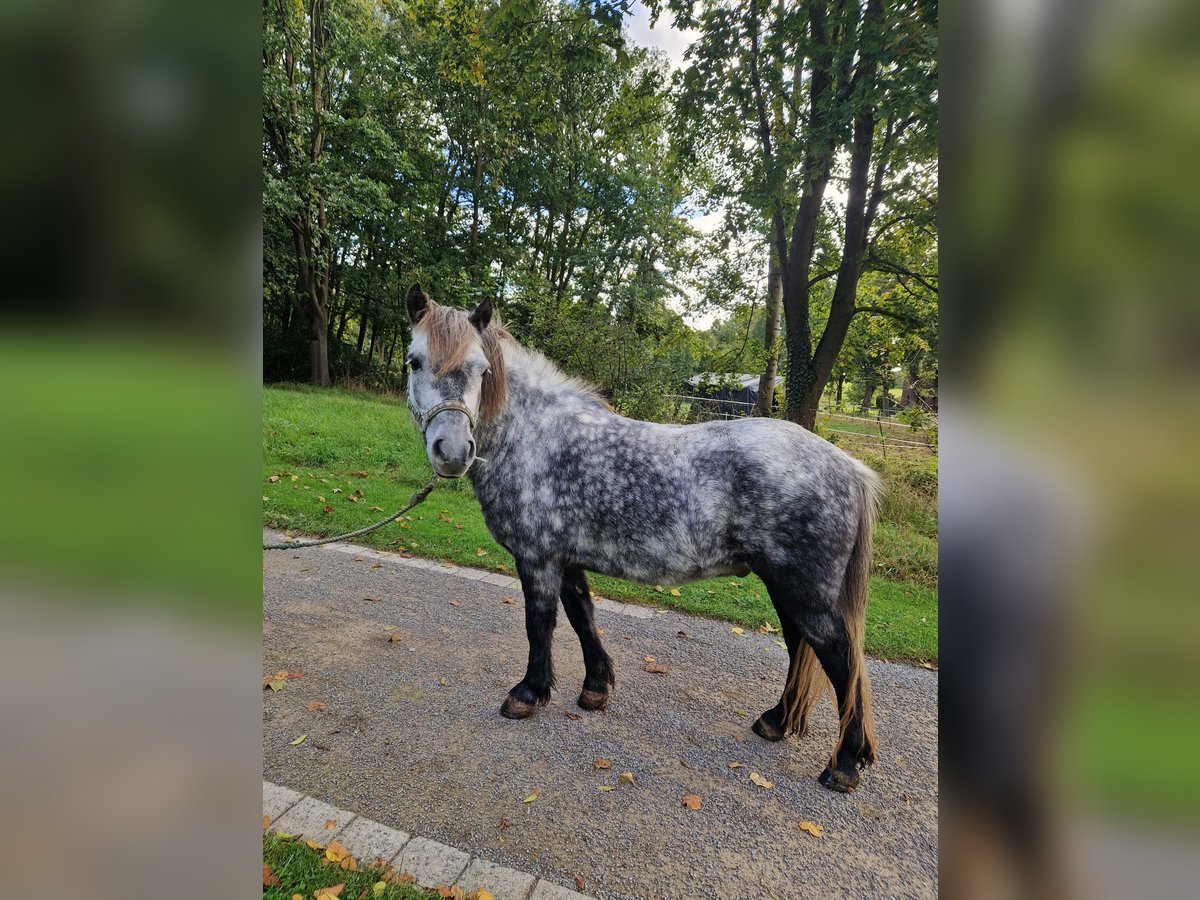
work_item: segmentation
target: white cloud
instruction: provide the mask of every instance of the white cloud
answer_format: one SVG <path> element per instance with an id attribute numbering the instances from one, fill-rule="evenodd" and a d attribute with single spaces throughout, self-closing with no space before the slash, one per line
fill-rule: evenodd
<path id="1" fill-rule="evenodd" d="M 672 15 L 668 12 L 664 12 L 652 28 L 650 24 L 650 10 L 639 0 L 632 6 L 632 14 L 626 21 L 626 27 L 631 41 L 638 46 L 658 48 L 665 53 L 673 70 L 682 68 L 684 60 L 684 53 L 696 36 L 695 31 L 675 29 L 671 23 Z"/>

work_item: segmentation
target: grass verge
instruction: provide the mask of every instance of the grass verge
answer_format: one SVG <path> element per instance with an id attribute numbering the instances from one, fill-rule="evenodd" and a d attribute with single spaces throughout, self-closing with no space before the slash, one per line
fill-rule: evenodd
<path id="1" fill-rule="evenodd" d="M 264 445 L 263 522 L 270 526 L 322 537 L 360 528 L 399 508 L 428 478 L 429 468 L 421 442 L 402 400 L 335 389 L 319 390 L 293 386 L 264 388 Z M 889 490 L 876 538 L 876 575 L 872 580 L 866 642 L 868 653 L 886 660 L 937 661 L 936 522 L 936 467 L 931 482 L 926 470 L 884 468 Z M 442 482 L 432 495 L 402 520 L 358 540 L 378 548 L 515 574 L 513 558 L 491 539 L 468 481 Z M 631 602 L 664 606 L 753 628 L 779 629 L 779 622 L 762 583 L 755 577 L 713 579 L 664 590 L 600 576 L 589 577 L 596 594 Z"/>
<path id="2" fill-rule="evenodd" d="M 370 866 L 352 869 L 344 868 L 328 859 L 323 849 L 316 849 L 303 842 L 273 834 L 265 834 L 263 840 L 264 887 L 263 900 L 293 900 L 297 895 L 304 900 L 329 897 L 339 900 L 357 900 L 364 897 L 373 900 L 436 900 L 440 895 L 408 883 L 397 883 L 394 872 Z"/>

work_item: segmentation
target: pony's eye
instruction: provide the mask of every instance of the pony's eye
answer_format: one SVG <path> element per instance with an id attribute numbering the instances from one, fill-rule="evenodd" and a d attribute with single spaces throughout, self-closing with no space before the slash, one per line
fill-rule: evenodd
<path id="1" fill-rule="evenodd" d="M 411 370 L 415 371 L 420 370 L 421 367 L 420 360 L 414 357 L 411 357 L 407 360 Z"/>

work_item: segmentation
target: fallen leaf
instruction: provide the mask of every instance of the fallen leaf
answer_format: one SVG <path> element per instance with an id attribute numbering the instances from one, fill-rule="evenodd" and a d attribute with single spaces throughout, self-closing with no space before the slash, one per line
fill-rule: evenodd
<path id="1" fill-rule="evenodd" d="M 597 787 L 597 790 L 601 792 L 610 792 L 614 790 L 614 787 L 601 785 Z"/>
<path id="2" fill-rule="evenodd" d="M 682 639 L 687 640 L 689 637 L 686 631 L 681 630 L 677 632 L 677 636 Z"/>
<path id="3" fill-rule="evenodd" d="M 449 605 L 456 607 L 462 606 L 460 600 L 453 599 L 449 601 Z"/>
<path id="4" fill-rule="evenodd" d="M 370 472 L 363 470 L 352 471 L 350 475 L 361 478 L 369 477 Z"/>
<path id="5" fill-rule="evenodd" d="M 565 712 L 564 715 L 569 719 L 573 721 L 578 721 L 582 719 L 581 715 L 569 712 Z"/>
<path id="6" fill-rule="evenodd" d="M 505 817 L 501 815 L 497 828 L 502 831 L 506 829 L 511 825 Z"/>
<path id="7" fill-rule="evenodd" d="M 348 849 L 336 840 L 331 840 L 328 845 L 325 852 L 325 857 L 331 862 L 340 862 L 350 856 Z M 326 830 L 332 830 L 330 824 L 331 820 L 326 821 Z M 333 822 L 333 827 L 336 827 L 336 822 Z"/>
<path id="8" fill-rule="evenodd" d="M 655 585 L 654 588 L 655 591 L 660 593 L 664 591 L 664 587 L 661 585 Z"/>
<path id="9" fill-rule="evenodd" d="M 386 881 L 378 881 L 372 885 L 372 894 L 377 897 L 382 895 L 388 886 Z"/>
<path id="10" fill-rule="evenodd" d="M 516 603 L 515 598 L 511 597 L 502 597 L 502 603 L 511 605 Z"/>
<path id="11" fill-rule="evenodd" d="M 682 804 L 686 807 L 694 811 L 699 810 L 702 806 L 702 801 L 699 796 L 692 794 L 683 795 Z"/>
<path id="12" fill-rule="evenodd" d="M 742 763 L 734 761 L 729 763 L 728 766 L 729 769 L 735 769 L 744 767 Z"/>
<path id="13" fill-rule="evenodd" d="M 323 496 L 318 495 L 316 499 L 318 501 L 316 502 L 325 503 L 327 499 Z"/>
<path id="14" fill-rule="evenodd" d="M 495 900 L 494 895 L 484 888 L 481 888 L 471 895 L 471 900 Z"/>
<path id="15" fill-rule="evenodd" d="M 621 774 L 620 779 L 621 781 L 626 782 L 632 785 L 635 784 L 635 778 L 632 772 L 625 772 Z"/>
<path id="16" fill-rule="evenodd" d="M 300 894 L 293 894 L 291 900 L 304 900 L 303 896 Z"/>
<path id="17" fill-rule="evenodd" d="M 758 786 L 767 789 L 773 788 L 774 784 L 767 779 L 756 772 L 751 772 L 749 777 L 752 782 Z"/>
<path id="18" fill-rule="evenodd" d="M 280 881 L 278 877 L 272 874 L 271 866 L 267 864 L 262 864 L 262 879 L 263 887 L 271 887 L 279 885 Z"/>
<path id="19" fill-rule="evenodd" d="M 598 636 L 604 636 L 605 632 L 606 631 L 602 628 L 596 628 L 596 632 Z"/>
<path id="20" fill-rule="evenodd" d="M 644 670 L 649 673 L 656 674 L 667 674 L 668 670 L 665 666 L 653 661 L 651 661 L 645 665 Z"/>
<path id="21" fill-rule="evenodd" d="M 777 633 L 778 629 L 775 628 L 768 623 L 764 623 L 763 625 L 758 628 L 761 633 L 770 634 Z"/>
<path id="22" fill-rule="evenodd" d="M 406 635 L 401 631 L 396 631 L 388 634 L 388 642 L 393 643 L 403 641 Z"/>
<path id="23" fill-rule="evenodd" d="M 582 891 L 585 886 L 585 880 L 582 875 L 576 874 L 574 877 L 575 885 L 576 883 L 577 890 Z"/>
<path id="24" fill-rule="evenodd" d="M 383 564 L 381 563 L 376 563 L 371 566 L 372 569 L 378 569 L 383 568 Z"/>
<path id="25" fill-rule="evenodd" d="M 269 476 L 267 480 L 271 483 L 276 483 L 280 480 L 280 476 L 276 474 L 272 474 L 274 475 Z"/>
<path id="26" fill-rule="evenodd" d="M 270 498 L 268 496 L 264 495 L 263 495 L 262 499 L 264 500 L 262 501 L 269 502 L 270 500 Z"/>
<path id="27" fill-rule="evenodd" d="M 928 670 L 932 670 L 936 671 L 938 667 L 928 662 L 921 662 L 920 667 Z"/>
<path id="28" fill-rule="evenodd" d="M 270 820 L 269 816 L 265 815 L 262 818 L 262 826 L 264 830 L 268 829 L 270 824 Z"/>
<path id="29" fill-rule="evenodd" d="M 466 896 L 465 892 L 462 888 L 454 887 L 439 886 L 434 889 L 438 896 L 446 900 L 466 900 Z"/>
<path id="30" fill-rule="evenodd" d="M 323 512 L 330 514 L 334 512 L 334 508 L 328 504 L 323 507 Z"/>
<path id="31" fill-rule="evenodd" d="M 745 633 L 743 628 L 736 626 L 731 626 L 731 632 L 738 635 L 742 635 Z"/>
<path id="32" fill-rule="evenodd" d="M 274 692 L 281 691 L 285 683 L 285 679 L 273 676 L 269 676 L 263 678 L 263 689 L 267 690 L 268 688 Z"/>
<path id="33" fill-rule="evenodd" d="M 298 737 L 290 742 L 291 746 L 298 746 L 306 740 L 307 736 L 306 734 Z"/>
<path id="34" fill-rule="evenodd" d="M 340 493 L 342 492 L 341 488 L 333 488 L 331 493 Z"/>
<path id="35" fill-rule="evenodd" d="M 540 795 L 541 791 L 540 789 L 535 789 L 530 795 L 523 799 L 523 803 L 528 804 L 532 803 L 536 801 Z"/>
<path id="36" fill-rule="evenodd" d="M 482 548 L 477 548 L 475 555 L 478 557 L 483 557 L 487 555 L 487 551 Z"/>
<path id="37" fill-rule="evenodd" d="M 324 824 L 325 830 L 332 830 L 337 827 L 337 823 L 335 819 L 327 819 Z"/>
<path id="38" fill-rule="evenodd" d="M 676 588 L 670 588 L 669 594 L 674 597 L 678 597 L 681 596 L 680 591 Z"/>
<path id="39" fill-rule="evenodd" d="M 323 742 L 315 739 L 312 743 L 313 747 L 319 750 L 328 752 L 332 749 L 328 745 Z"/>
<path id="40" fill-rule="evenodd" d="M 324 900 L 324 898 L 335 898 L 339 897 L 344 887 L 344 883 L 329 887 L 317 889 L 314 894 L 314 900 Z"/>
<path id="41" fill-rule="evenodd" d="M 315 842 L 310 839 L 306 839 L 305 844 L 311 849 L 322 851 L 325 849 L 324 845 L 319 844 Z"/>
<path id="42" fill-rule="evenodd" d="M 799 823 L 799 828 L 813 836 L 819 838 L 823 835 L 824 827 L 806 820 Z"/>
<path id="43" fill-rule="evenodd" d="M 371 506 L 370 511 L 374 512 L 378 512 L 383 511 L 383 508 L 378 506 Z"/>
<path id="44" fill-rule="evenodd" d="M 380 602 L 379 598 L 368 597 L 364 597 L 362 602 Z M 382 564 L 377 564 L 380 565 Z"/>
<path id="45" fill-rule="evenodd" d="M 597 758 L 594 763 L 594 768 L 598 770 L 604 770 L 611 769 L 611 762 L 604 758 Z"/>

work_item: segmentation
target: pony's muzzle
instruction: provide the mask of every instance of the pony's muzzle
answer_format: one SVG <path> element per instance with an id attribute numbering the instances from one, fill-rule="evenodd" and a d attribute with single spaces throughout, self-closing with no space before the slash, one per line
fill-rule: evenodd
<path id="1" fill-rule="evenodd" d="M 474 439 L 468 436 L 464 438 L 451 435 L 436 437 L 430 444 L 429 453 L 431 465 L 437 474 L 446 477 L 460 477 L 466 473 L 475 458 L 476 445 Z"/>

